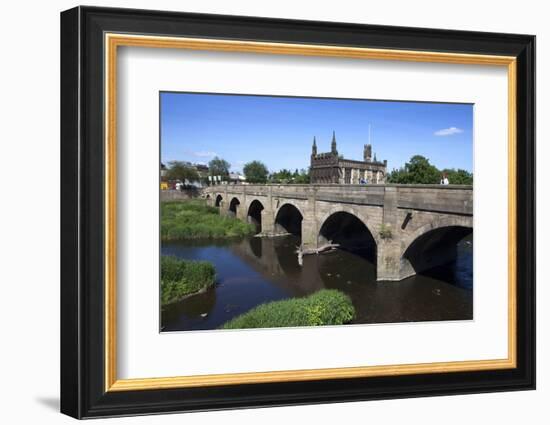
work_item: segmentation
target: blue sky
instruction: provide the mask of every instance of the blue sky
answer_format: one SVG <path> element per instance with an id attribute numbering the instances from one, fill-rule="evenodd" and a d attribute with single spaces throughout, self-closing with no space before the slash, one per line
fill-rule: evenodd
<path id="1" fill-rule="evenodd" d="M 161 161 L 181 160 L 196 163 L 208 163 L 215 155 L 225 159 L 231 164 L 231 170 L 240 171 L 246 162 L 259 159 L 266 164 L 271 172 L 285 168 L 293 170 L 309 167 L 312 141 L 315 135 L 319 152 L 329 152 L 333 129 L 335 130 L 338 150 L 345 158 L 361 160 L 363 156 L 363 145 L 369 142 L 369 124 L 371 128 L 371 143 L 378 160 L 388 159 L 388 169 L 399 168 L 415 154 L 423 155 L 439 168 L 461 168 L 472 172 L 473 148 L 473 104 L 455 104 L 310 98 L 161 92 Z"/>

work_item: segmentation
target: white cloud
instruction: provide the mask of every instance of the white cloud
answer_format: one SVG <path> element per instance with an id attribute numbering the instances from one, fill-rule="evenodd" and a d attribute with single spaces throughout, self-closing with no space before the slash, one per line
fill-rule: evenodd
<path id="1" fill-rule="evenodd" d="M 212 158 L 218 155 L 216 154 L 218 153 L 211 151 L 187 151 L 187 153 L 196 157 L 203 158 Z"/>
<path id="2" fill-rule="evenodd" d="M 462 129 L 455 127 L 450 127 L 448 128 L 442 129 L 434 132 L 434 135 L 437 136 L 450 136 L 456 134 L 462 133 L 463 131 Z"/>

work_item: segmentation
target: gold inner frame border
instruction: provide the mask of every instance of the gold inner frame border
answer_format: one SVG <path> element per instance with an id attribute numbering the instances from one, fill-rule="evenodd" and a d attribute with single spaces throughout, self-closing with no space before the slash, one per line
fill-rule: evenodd
<path id="1" fill-rule="evenodd" d="M 517 75 L 515 56 L 505 56 L 402 50 L 265 42 L 155 36 L 106 33 L 104 37 L 105 57 L 105 117 L 104 139 L 105 155 L 105 259 L 104 287 L 105 291 L 105 366 L 104 373 L 105 391 L 127 391 L 265 383 L 405 375 L 428 373 L 442 373 L 507 369 L 515 368 L 517 364 L 516 342 L 517 334 L 516 308 L 517 264 L 516 157 L 517 153 L 516 102 Z M 507 67 L 508 77 L 508 355 L 507 359 L 461 361 L 313 369 L 164 377 L 117 379 L 116 268 L 117 263 L 116 192 L 117 134 L 116 130 L 117 68 L 117 51 L 120 46 L 131 47 L 162 48 L 271 54 L 334 57 L 379 60 L 501 66 Z"/>

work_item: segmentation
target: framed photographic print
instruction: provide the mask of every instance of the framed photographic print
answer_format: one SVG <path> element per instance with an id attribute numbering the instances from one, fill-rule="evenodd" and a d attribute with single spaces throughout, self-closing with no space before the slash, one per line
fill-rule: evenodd
<path id="1" fill-rule="evenodd" d="M 62 165 L 61 412 L 79 418 L 529 389 L 535 388 L 535 233 L 534 36 L 121 9 L 78 7 L 61 13 L 61 161 Z"/>

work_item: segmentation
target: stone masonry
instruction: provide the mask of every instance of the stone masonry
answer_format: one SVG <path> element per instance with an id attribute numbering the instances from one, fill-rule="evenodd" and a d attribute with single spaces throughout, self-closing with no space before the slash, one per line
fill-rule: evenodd
<path id="1" fill-rule="evenodd" d="M 452 260 L 458 240 L 473 230 L 473 192 L 471 186 L 411 185 L 224 185 L 209 187 L 205 191 L 209 204 L 218 206 L 221 214 L 235 214 L 240 220 L 251 221 L 251 204 L 257 200 L 261 205 L 261 234 L 268 236 L 286 231 L 281 223 L 281 208 L 291 206 L 299 213 L 303 248 L 316 248 L 327 241 L 319 234 L 324 222 L 335 213 L 345 212 L 357 218 L 366 226 L 376 244 L 377 281 L 392 281 L 401 280 L 424 270 Z"/>
<path id="2" fill-rule="evenodd" d="M 312 150 L 310 160 L 310 173 L 311 183 L 316 184 L 325 184 L 329 183 L 344 184 L 350 184 L 371 183 L 382 184 L 386 181 L 387 165 L 387 161 L 377 161 L 376 154 L 372 158 L 372 146 L 369 144 L 364 145 L 363 160 L 361 161 L 343 158 L 338 152 L 337 147 L 336 136 L 334 132 L 333 133 L 330 152 L 318 153 L 316 139 L 313 139 Z"/>

